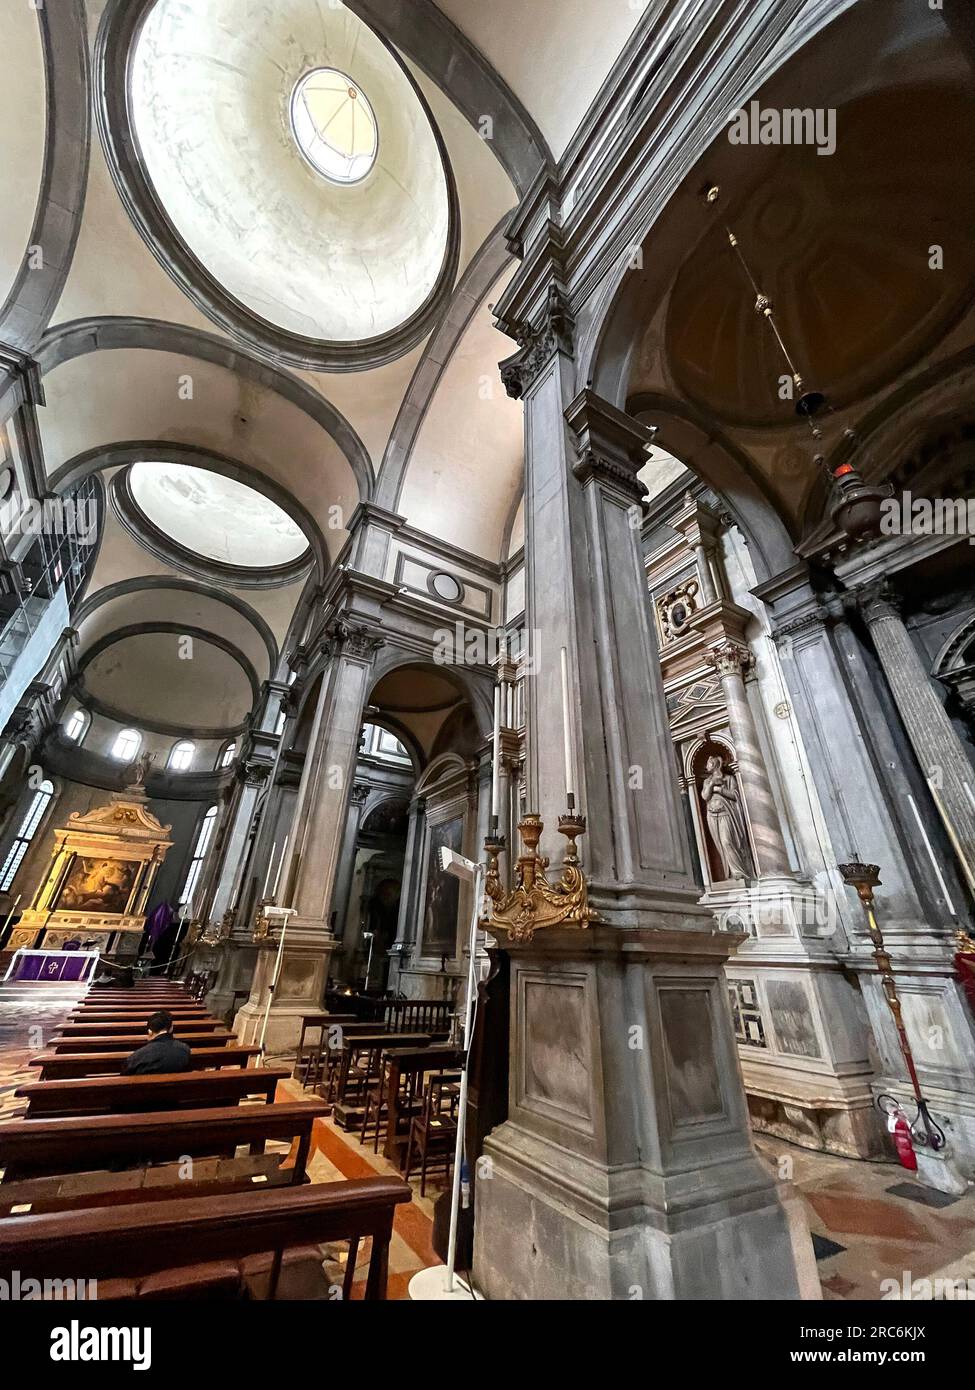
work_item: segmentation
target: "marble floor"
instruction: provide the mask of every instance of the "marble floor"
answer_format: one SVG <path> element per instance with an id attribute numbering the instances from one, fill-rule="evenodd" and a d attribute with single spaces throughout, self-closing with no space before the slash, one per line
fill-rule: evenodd
<path id="1" fill-rule="evenodd" d="M 896 1163 L 867 1163 L 828 1156 L 760 1137 L 756 1141 L 760 1153 L 777 1173 L 790 1176 L 803 1198 L 817 1256 L 825 1300 L 877 1300 L 892 1293 L 891 1280 L 901 1289 L 917 1280 L 948 1277 L 975 1280 L 975 1190 L 956 1200 L 928 1190 Z M 18 1117 L 23 1107 L 13 1093 L 31 1074 L 27 1062 L 59 1025 L 72 1004 L 36 1006 L 0 1003 L 0 1122 Z M 419 1196 L 419 1178 L 412 1180 L 413 1202 L 396 1210 L 390 1255 L 389 1298 L 406 1299 L 408 1282 L 415 1271 L 439 1261 L 431 1246 L 433 1207 L 442 1179 L 428 1178 L 426 1197 Z M 328 1182 L 395 1172 L 384 1158 L 327 1119 L 315 1122 L 308 1172 L 312 1182 Z M 278 1085 L 277 1101 L 299 1099 L 310 1094 L 290 1079 Z M 361 1278 L 354 1283 L 353 1296 L 362 1296 L 368 1250 L 360 1255 Z M 344 1254 L 338 1250 L 330 1253 L 338 1274 Z M 288 1059 L 268 1058 L 271 1065 Z"/>
<path id="2" fill-rule="evenodd" d="M 923 1186 L 897 1162 L 875 1163 L 837 1158 L 759 1137 L 756 1147 L 779 1174 L 790 1174 L 803 1199 L 816 1253 L 824 1300 L 875 1300 L 895 1295 L 887 1281 L 894 1280 L 900 1290 L 910 1289 L 916 1280 L 944 1277 L 966 1278 L 975 1276 L 975 1188 L 957 1200 Z"/>

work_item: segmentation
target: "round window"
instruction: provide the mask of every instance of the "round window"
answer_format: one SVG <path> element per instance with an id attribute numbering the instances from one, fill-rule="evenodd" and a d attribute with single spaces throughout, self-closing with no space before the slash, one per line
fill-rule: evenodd
<path id="1" fill-rule="evenodd" d="M 335 69 L 321 68 L 308 73 L 298 82 L 292 95 L 291 108 L 292 127 L 297 144 L 310 164 L 329 181 L 341 184 L 354 184 L 365 178 L 374 166 L 378 151 L 378 128 L 371 105 L 361 89 L 349 77 Z"/>
<path id="2" fill-rule="evenodd" d="M 456 578 L 448 573 L 441 572 L 433 575 L 431 579 L 431 586 L 436 596 L 447 602 L 455 603 L 460 600 L 463 592 L 462 586 Z"/>

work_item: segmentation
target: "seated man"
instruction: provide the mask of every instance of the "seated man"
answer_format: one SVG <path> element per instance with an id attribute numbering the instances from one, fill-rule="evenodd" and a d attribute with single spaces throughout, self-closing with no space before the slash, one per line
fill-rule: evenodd
<path id="1" fill-rule="evenodd" d="M 159 1010 L 149 1017 L 147 1025 L 150 1041 L 127 1057 L 123 1070 L 123 1075 L 181 1072 L 189 1069 L 191 1050 L 188 1045 L 173 1037 L 173 1017 L 167 1010 Z"/>

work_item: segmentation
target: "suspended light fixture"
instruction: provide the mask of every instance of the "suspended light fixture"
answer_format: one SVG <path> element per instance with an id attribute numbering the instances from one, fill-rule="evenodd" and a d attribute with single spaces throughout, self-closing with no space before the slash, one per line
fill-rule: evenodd
<path id="1" fill-rule="evenodd" d="M 825 474 L 831 494 L 830 514 L 834 524 L 853 542 L 869 539 L 879 534 L 882 500 L 891 494 L 889 487 L 868 485 L 849 459 L 830 467 L 820 450 L 823 433 L 817 421 L 819 417 L 831 413 L 833 408 L 824 392 L 809 387 L 799 370 L 775 319 L 774 306 L 769 296 L 762 291 L 745 258 L 735 232 L 725 223 L 728 240 L 755 295 L 755 310 L 767 323 L 791 375 L 796 394 L 795 409 L 797 414 L 807 422 L 816 451 L 812 461 Z M 720 191 L 719 185 L 709 185 L 702 192 L 703 199 L 711 207 L 718 202 Z M 854 430 L 848 428 L 843 432 L 852 452 L 859 442 Z"/>

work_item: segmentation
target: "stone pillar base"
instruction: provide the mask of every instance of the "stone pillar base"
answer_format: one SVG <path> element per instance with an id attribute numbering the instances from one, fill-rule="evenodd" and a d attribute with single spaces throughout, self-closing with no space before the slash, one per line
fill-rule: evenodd
<path id="1" fill-rule="evenodd" d="M 557 1147 L 538 1142 L 508 1122 L 489 1136 L 484 1152 L 490 1166 L 478 1181 L 474 1265 L 476 1286 L 491 1300 L 819 1300 L 822 1292 L 800 1197 L 785 1184 L 776 1184 L 757 1158 L 750 1156 L 662 1183 L 638 1168 L 609 1174 L 594 1166 L 572 1161 Z"/>
<path id="2" fill-rule="evenodd" d="M 284 1055 L 296 1051 L 303 1015 L 321 1009 L 329 972 L 329 962 L 336 943 L 333 936 L 316 928 L 318 924 L 292 917 L 287 932 L 279 980 L 269 1014 L 264 1047 L 269 1054 Z M 259 948 L 250 997 L 236 1015 L 234 1033 L 243 1045 L 259 1043 L 277 956 L 277 937 L 267 945 Z"/>
<path id="3" fill-rule="evenodd" d="M 529 944 L 502 943 L 511 959 L 511 1052 L 509 1118 L 486 1141 L 476 1188 L 474 1281 L 489 1299 L 798 1299 L 820 1297 L 813 1250 L 799 1201 L 790 1186 L 779 1183 L 753 1149 L 732 1030 L 724 961 L 742 938 L 696 927 L 686 929 L 548 929 Z"/>

